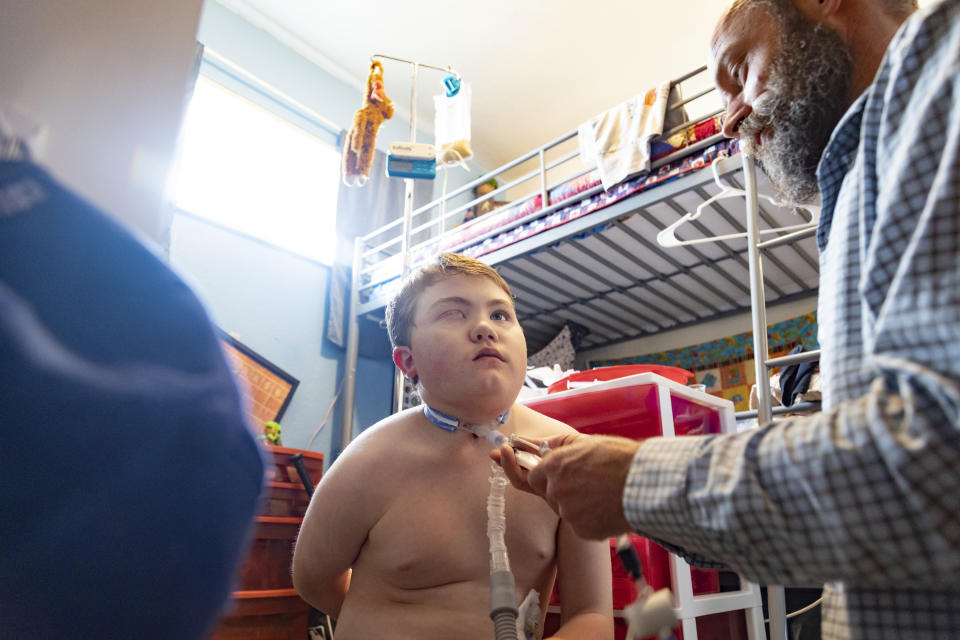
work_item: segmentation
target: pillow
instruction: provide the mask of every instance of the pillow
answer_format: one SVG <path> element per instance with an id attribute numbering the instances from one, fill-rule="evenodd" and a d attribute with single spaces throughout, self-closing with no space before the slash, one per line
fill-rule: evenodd
<path id="1" fill-rule="evenodd" d="M 561 370 L 566 371 L 574 367 L 575 350 L 571 340 L 571 330 L 569 325 L 565 325 L 557 335 L 545 347 L 527 358 L 528 367 L 551 367 L 555 364 L 559 364 Z"/>

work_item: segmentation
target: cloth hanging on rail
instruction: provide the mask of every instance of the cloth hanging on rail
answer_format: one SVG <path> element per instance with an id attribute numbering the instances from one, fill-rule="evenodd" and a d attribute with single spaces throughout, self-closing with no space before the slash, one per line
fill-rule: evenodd
<path id="1" fill-rule="evenodd" d="M 671 94 L 671 83 L 667 82 L 656 88 L 635 97 L 600 114 L 579 126 L 578 135 L 580 156 L 584 163 L 589 165 L 596 164 L 604 189 L 609 189 L 629 175 L 650 170 L 651 139 L 662 133 L 667 109 Z"/>

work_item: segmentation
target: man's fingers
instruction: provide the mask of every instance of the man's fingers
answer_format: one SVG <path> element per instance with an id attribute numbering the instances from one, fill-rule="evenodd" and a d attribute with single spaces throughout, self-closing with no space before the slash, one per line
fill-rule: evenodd
<path id="1" fill-rule="evenodd" d="M 583 435 L 575 432 L 571 432 L 569 433 L 551 436 L 545 439 L 544 440 L 551 449 L 557 448 L 571 444 Z"/>
<path id="2" fill-rule="evenodd" d="M 534 494 L 528 483 L 528 472 L 519 466 L 512 448 L 507 444 L 503 444 L 499 450 L 491 451 L 491 457 L 494 461 L 499 463 L 508 479 L 515 488 Z"/>
<path id="3" fill-rule="evenodd" d="M 552 486 L 547 482 L 546 475 L 541 471 L 534 476 L 531 480 L 531 485 L 536 493 L 544 499 L 554 512 L 560 515 L 561 505 L 557 500 Z"/>

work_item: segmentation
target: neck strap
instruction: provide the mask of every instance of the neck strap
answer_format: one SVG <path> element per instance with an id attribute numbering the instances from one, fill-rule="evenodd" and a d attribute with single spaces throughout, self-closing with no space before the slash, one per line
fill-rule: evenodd
<path id="1" fill-rule="evenodd" d="M 423 412 L 426 418 L 434 425 L 446 431 L 453 432 L 460 428 L 471 430 L 471 427 L 476 426 L 469 423 L 462 422 L 457 418 L 436 410 L 423 402 Z M 493 420 L 498 424 L 504 424 L 508 417 L 510 411 L 509 409 Z"/>

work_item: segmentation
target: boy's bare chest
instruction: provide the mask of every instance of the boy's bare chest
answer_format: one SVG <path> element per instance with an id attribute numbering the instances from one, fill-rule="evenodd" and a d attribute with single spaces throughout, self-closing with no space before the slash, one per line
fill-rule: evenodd
<path id="1" fill-rule="evenodd" d="M 487 583 L 489 574 L 489 541 L 487 535 L 487 500 L 490 490 L 491 462 L 486 454 L 488 447 L 480 442 L 475 447 L 439 451 L 436 457 L 411 459 L 408 464 L 388 464 L 374 481 L 391 485 L 390 498 L 361 551 L 355 570 L 379 575 L 385 586 L 403 590 L 419 590 L 457 583 Z M 512 565 L 518 584 L 539 582 L 555 561 L 556 516 L 540 499 L 507 486 L 506 539 Z"/>

